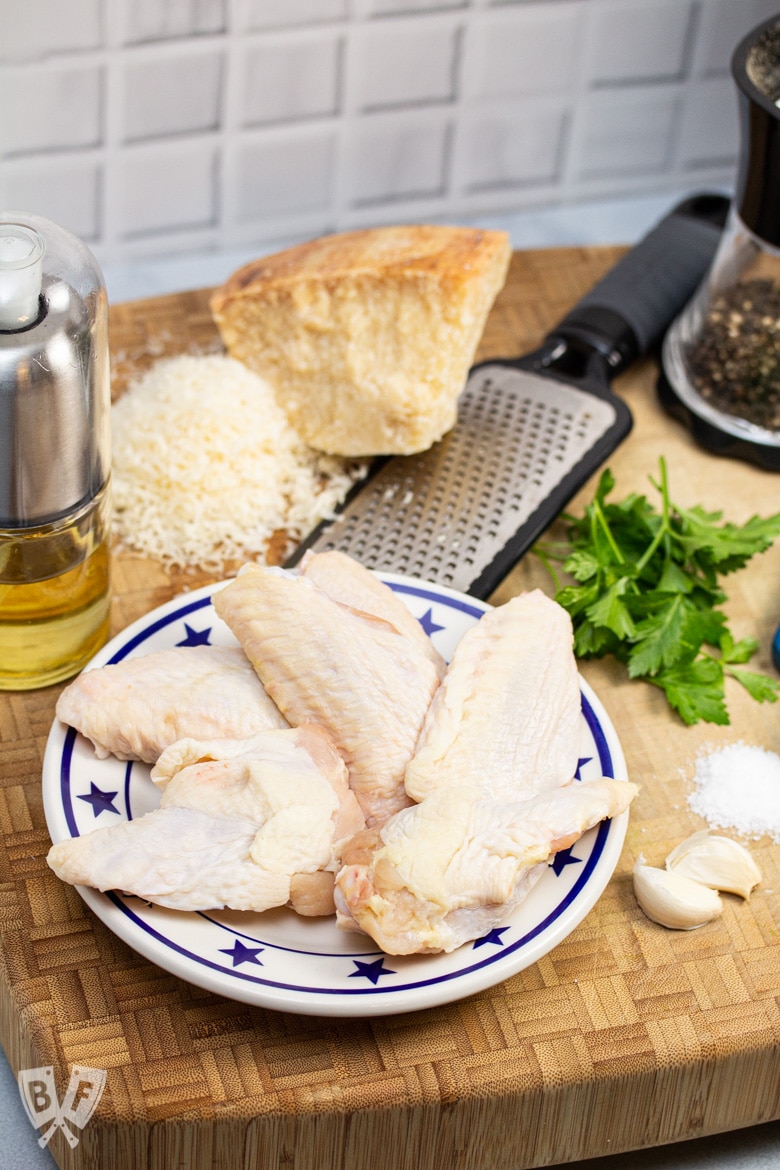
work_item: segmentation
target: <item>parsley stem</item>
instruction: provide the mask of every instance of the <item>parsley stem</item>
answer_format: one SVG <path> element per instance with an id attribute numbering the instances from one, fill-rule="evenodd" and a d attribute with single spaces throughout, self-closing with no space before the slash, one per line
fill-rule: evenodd
<path id="1" fill-rule="evenodd" d="M 556 595 L 560 590 L 561 586 L 559 577 L 551 562 L 551 556 L 555 555 L 550 552 L 550 547 L 536 542 L 532 550 L 543 564 L 552 579 L 553 584 Z"/>
<path id="2" fill-rule="evenodd" d="M 593 502 L 594 513 L 599 524 L 606 538 L 616 560 L 621 565 L 625 563 L 625 559 L 620 549 L 615 540 L 608 522 L 601 507 L 600 501 L 597 499 Z"/>
<path id="3" fill-rule="evenodd" d="M 535 542 L 530 551 L 540 557 L 545 556 L 550 559 L 563 562 L 567 559 L 571 552 L 571 544 L 567 541 L 562 540 L 560 541 L 539 541 Z"/>
<path id="4" fill-rule="evenodd" d="M 662 455 L 659 460 L 661 479 L 660 489 L 662 500 L 662 518 L 661 523 L 653 539 L 636 565 L 638 575 L 644 569 L 663 540 L 669 536 L 670 532 L 669 515 L 670 507 L 666 461 Z"/>

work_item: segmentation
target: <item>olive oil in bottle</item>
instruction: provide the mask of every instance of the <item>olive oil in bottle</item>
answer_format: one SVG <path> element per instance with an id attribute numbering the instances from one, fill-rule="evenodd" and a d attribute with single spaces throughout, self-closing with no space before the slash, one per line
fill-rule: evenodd
<path id="1" fill-rule="evenodd" d="M 108 639 L 110 614 L 109 490 L 106 486 L 97 499 L 62 524 L 50 524 L 16 532 L 0 531 L 0 689 L 26 690 L 62 681 L 77 672 Z"/>
<path id="2" fill-rule="evenodd" d="M 110 402 L 107 333 L 107 305 L 102 276 L 91 253 L 75 236 L 40 216 L 0 215 L 0 690 L 27 690 L 56 683 L 78 672 L 107 639 L 109 630 L 110 584 Z"/>

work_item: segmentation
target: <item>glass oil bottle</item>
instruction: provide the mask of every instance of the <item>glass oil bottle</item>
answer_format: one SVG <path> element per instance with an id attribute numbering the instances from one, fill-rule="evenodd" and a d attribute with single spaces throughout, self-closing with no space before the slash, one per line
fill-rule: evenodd
<path id="1" fill-rule="evenodd" d="M 27 690 L 59 682 L 76 673 L 106 641 L 109 633 L 110 587 L 110 400 L 106 294 L 100 270 L 86 246 L 64 229 L 40 216 L 0 214 L 0 690 Z"/>

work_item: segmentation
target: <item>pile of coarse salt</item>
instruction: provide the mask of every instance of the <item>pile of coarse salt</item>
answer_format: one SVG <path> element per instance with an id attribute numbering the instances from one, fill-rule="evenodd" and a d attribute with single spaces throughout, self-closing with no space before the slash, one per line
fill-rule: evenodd
<path id="1" fill-rule="evenodd" d="M 755 840 L 765 835 L 780 844 L 780 756 L 769 750 L 739 742 L 711 751 L 702 750 L 697 759 L 692 791 L 688 797 L 688 803 L 693 812 L 703 817 L 711 828 L 732 829 L 746 838 Z"/>

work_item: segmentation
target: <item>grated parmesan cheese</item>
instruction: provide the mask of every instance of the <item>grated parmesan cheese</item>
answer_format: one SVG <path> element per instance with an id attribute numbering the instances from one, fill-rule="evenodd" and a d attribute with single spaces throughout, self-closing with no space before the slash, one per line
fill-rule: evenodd
<path id="1" fill-rule="evenodd" d="M 289 425 L 268 384 L 237 360 L 223 355 L 181 356 L 159 361 L 112 406 L 113 469 L 112 474 L 116 534 L 123 545 L 170 565 L 219 570 L 225 562 L 265 553 L 270 537 L 283 529 L 296 544 L 322 519 L 329 518 L 354 482 L 364 476 L 368 465 L 321 454 L 310 449 Z"/>

